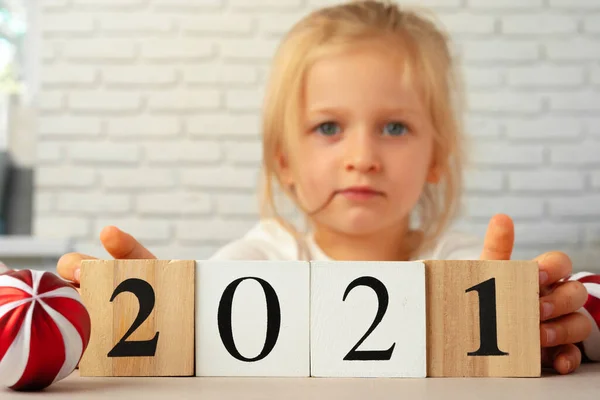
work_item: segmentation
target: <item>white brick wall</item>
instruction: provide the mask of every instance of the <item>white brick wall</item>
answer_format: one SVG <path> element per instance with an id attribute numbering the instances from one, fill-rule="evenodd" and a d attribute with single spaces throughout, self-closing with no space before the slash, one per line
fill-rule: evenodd
<path id="1" fill-rule="evenodd" d="M 283 32 L 307 11 L 336 0 L 57 0 L 40 2 L 41 37 L 37 185 L 35 232 L 44 236 L 74 236 L 79 250 L 102 257 L 108 256 L 99 246 L 98 235 L 104 225 L 115 224 L 137 236 L 161 258 L 200 258 L 208 256 L 219 246 L 239 236 L 256 221 L 258 207 L 255 193 L 261 150 L 259 140 L 259 114 L 268 62 Z M 517 258 L 529 258 L 551 248 L 569 251 L 575 261 L 575 269 L 600 269 L 600 138 L 600 1 L 594 0 L 429 0 L 418 3 L 433 7 L 455 37 L 457 54 L 462 56 L 469 96 L 468 133 L 474 140 L 473 154 L 474 168 L 468 171 L 464 216 L 456 226 L 482 235 L 491 214 L 506 211 L 516 220 Z"/>

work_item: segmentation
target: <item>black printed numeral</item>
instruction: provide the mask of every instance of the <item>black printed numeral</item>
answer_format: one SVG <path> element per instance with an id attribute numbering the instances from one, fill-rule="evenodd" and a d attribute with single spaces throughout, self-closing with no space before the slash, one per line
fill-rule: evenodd
<path id="1" fill-rule="evenodd" d="M 479 303 L 480 347 L 476 351 L 468 352 L 468 356 L 497 356 L 508 355 L 508 353 L 501 351 L 498 347 L 496 297 L 496 291 L 495 278 L 491 278 L 468 289 L 464 292 L 476 291 L 478 293 Z"/>
<path id="2" fill-rule="evenodd" d="M 217 318 L 220 337 L 227 351 L 235 358 L 241 361 L 249 362 L 253 362 L 261 360 L 268 356 L 275 346 L 279 335 L 281 322 L 281 313 L 280 304 L 276 293 L 273 287 L 263 279 L 255 277 L 242 277 L 234 281 L 227 286 L 220 300 Z M 257 281 L 263 289 L 266 297 L 267 315 L 267 329 L 265 341 L 262 351 L 256 357 L 250 358 L 241 355 L 234 343 L 232 328 L 232 310 L 233 298 L 236 290 L 240 283 L 249 279 Z"/>
<path id="3" fill-rule="evenodd" d="M 146 320 L 153 310 L 155 303 L 155 294 L 151 285 L 147 282 L 141 279 L 131 278 L 120 283 L 113 292 L 109 302 L 112 302 L 120 294 L 124 292 L 128 292 L 132 293 L 137 297 L 139 305 L 138 315 L 129 329 L 108 354 L 108 357 L 125 357 L 154 356 L 156 351 L 159 334 L 157 331 L 153 339 L 148 340 L 136 341 L 127 341 L 130 335 Z"/>
<path id="4" fill-rule="evenodd" d="M 381 322 L 387 310 L 389 299 L 388 291 L 383 283 L 374 277 L 364 276 L 353 280 L 345 290 L 342 300 L 345 301 L 351 290 L 359 286 L 365 286 L 374 290 L 377 295 L 378 301 L 378 309 L 374 320 L 370 327 L 362 337 L 346 355 L 343 359 L 349 361 L 390 360 L 395 346 L 395 342 L 388 350 L 356 350 L 360 346 Z"/>

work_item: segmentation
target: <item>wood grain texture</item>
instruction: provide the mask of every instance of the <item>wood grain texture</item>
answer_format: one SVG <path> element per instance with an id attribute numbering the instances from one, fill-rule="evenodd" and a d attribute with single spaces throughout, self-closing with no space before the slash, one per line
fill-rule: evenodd
<path id="1" fill-rule="evenodd" d="M 538 263 L 531 261 L 461 261 L 425 260 L 427 295 L 427 350 L 428 377 L 482 377 L 486 376 L 507 377 L 539 377 L 541 373 L 540 356 L 539 273 Z M 508 355 L 481 355 L 468 356 L 469 352 L 477 351 L 480 345 L 480 294 L 474 290 L 466 292 L 469 288 L 487 281 L 487 288 L 495 287 L 497 344 L 498 349 Z M 484 320 L 493 316 L 493 306 L 483 303 Z M 487 337 L 493 333 L 487 328 Z"/>
<path id="2" fill-rule="evenodd" d="M 80 376 L 192 376 L 194 372 L 194 336 L 195 260 L 87 260 L 82 262 L 81 273 L 81 291 L 82 299 L 90 314 L 92 323 L 92 331 L 89 345 L 80 363 Z M 141 356 L 107 357 L 109 353 L 131 327 L 140 309 L 139 301 L 132 292 L 119 293 L 111 303 L 111 296 L 119 284 L 131 278 L 136 278 L 146 282 L 152 287 L 155 297 L 155 303 L 149 315 L 129 337 L 126 341 L 143 341 L 153 339 L 158 331 L 159 335 L 154 356 Z"/>

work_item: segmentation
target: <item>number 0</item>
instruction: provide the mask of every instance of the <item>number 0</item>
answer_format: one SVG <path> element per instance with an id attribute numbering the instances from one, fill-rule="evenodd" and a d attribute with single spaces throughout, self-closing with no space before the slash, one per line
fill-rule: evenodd
<path id="1" fill-rule="evenodd" d="M 266 281 L 257 277 L 242 277 L 234 281 L 227 286 L 222 296 L 219 304 L 217 316 L 219 333 L 222 341 L 229 354 L 241 361 L 250 362 L 255 362 L 263 359 L 268 356 L 275 346 L 280 332 L 281 320 L 281 311 L 279 301 L 276 293 L 273 287 Z M 232 327 L 232 310 L 233 298 L 236 290 L 240 283 L 247 279 L 256 280 L 261 286 L 265 293 L 267 309 L 267 329 L 265 341 L 262 351 L 258 356 L 251 358 L 246 357 L 241 354 L 236 347 L 233 336 Z"/>

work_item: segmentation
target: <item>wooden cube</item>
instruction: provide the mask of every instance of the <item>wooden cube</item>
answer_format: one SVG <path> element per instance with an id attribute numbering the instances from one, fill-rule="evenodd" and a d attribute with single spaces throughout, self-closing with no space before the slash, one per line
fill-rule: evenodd
<path id="1" fill-rule="evenodd" d="M 425 260 L 427 289 L 427 354 L 428 376 L 435 377 L 539 377 L 541 373 L 540 352 L 539 279 L 538 263 L 531 261 L 459 261 Z"/>
<path id="2" fill-rule="evenodd" d="M 284 376 L 309 377 L 309 289 L 310 263 L 300 261 L 247 261 L 234 260 L 230 261 L 197 261 L 196 346 L 196 376 Z"/>
<path id="3" fill-rule="evenodd" d="M 81 290 L 82 300 L 90 313 L 92 330 L 89 345 L 79 365 L 81 376 L 194 376 L 194 324 L 195 260 L 86 260 L 81 263 Z"/>
<path id="4" fill-rule="evenodd" d="M 346 261 L 311 261 L 311 375 L 317 377 L 426 377 L 426 354 L 425 275 L 423 262 L 368 262 Z"/>

